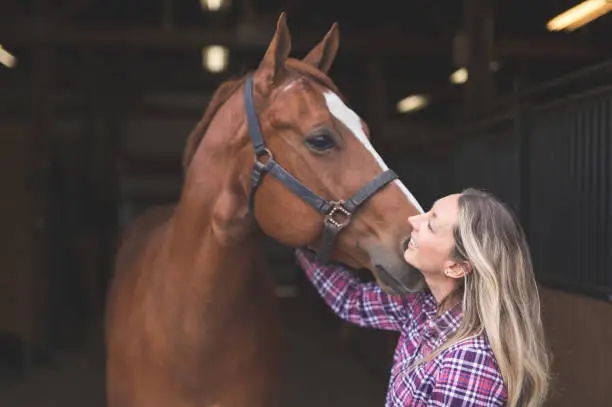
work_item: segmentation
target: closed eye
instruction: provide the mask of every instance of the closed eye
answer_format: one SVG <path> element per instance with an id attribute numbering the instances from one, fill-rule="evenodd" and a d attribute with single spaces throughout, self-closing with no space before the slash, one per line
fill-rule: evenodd
<path id="1" fill-rule="evenodd" d="M 323 152 L 331 149 L 337 146 L 334 139 L 331 135 L 327 134 L 319 134 L 307 138 L 305 141 L 309 148 L 315 151 L 319 152 Z"/>

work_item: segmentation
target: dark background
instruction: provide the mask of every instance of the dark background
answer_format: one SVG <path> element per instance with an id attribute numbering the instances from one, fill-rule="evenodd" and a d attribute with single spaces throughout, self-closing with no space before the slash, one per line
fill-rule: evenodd
<path id="1" fill-rule="evenodd" d="M 611 233 L 612 149 L 611 37 L 612 17 L 606 15 L 573 32 L 548 32 L 546 21 L 575 4 L 568 0 L 359 1 L 237 0 L 219 12 L 204 12 L 197 0 L 122 1 L 118 0 L 5 0 L 0 3 L 0 43 L 18 59 L 13 70 L 0 65 L 0 160 L 3 186 L 0 285 L 0 406 L 104 405 L 101 315 L 119 231 L 146 207 L 175 201 L 181 188 L 181 155 L 186 137 L 201 116 L 212 93 L 224 81 L 256 68 L 271 38 L 279 13 L 286 10 L 293 41 L 292 56 L 301 57 L 324 36 L 333 22 L 340 23 L 340 50 L 330 74 L 356 111 L 368 122 L 376 148 L 426 208 L 440 196 L 471 186 L 492 190 L 518 213 L 529 236 L 542 296 L 545 322 L 555 360 L 552 406 L 612 405 L 612 392 L 608 385 L 612 362 L 612 307 Z M 292 262 L 290 250 L 267 241 L 271 270 L 277 276 L 290 345 L 285 391 L 287 405 L 382 405 L 394 335 L 343 325 L 324 306 Z M 222 73 L 208 73 L 202 66 L 202 47 L 215 44 L 229 47 L 229 68 Z M 416 113 L 399 113 L 397 102 L 412 94 L 428 94 L 432 104 Z M 466 84 L 452 84 L 448 77 L 462 65 L 471 72 Z M 466 39 L 468 54 L 454 49 L 458 37 Z"/>

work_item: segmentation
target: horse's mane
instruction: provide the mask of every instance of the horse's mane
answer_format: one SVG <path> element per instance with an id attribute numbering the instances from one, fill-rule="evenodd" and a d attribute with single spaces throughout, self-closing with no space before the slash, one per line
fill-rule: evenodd
<path id="1" fill-rule="evenodd" d="M 226 81 L 219 86 L 208 105 L 202 118 L 188 136 L 185 149 L 183 155 L 183 165 L 184 169 L 187 169 L 193 157 L 213 118 L 221 106 L 223 106 L 225 103 L 235 91 L 243 85 L 248 74 L 240 78 Z"/>
<path id="2" fill-rule="evenodd" d="M 188 136 L 185 149 L 183 155 L 183 168 L 186 170 L 190 164 L 192 159 L 212 120 L 217 112 L 238 89 L 245 83 L 246 79 L 251 73 L 251 71 L 239 78 L 227 80 L 218 87 L 208 105 L 202 118 Z M 294 71 L 310 78 L 335 92 L 340 98 L 345 99 L 336 86 L 330 78 L 322 72 L 308 64 L 296 59 L 287 59 L 286 64 L 290 71 Z"/>

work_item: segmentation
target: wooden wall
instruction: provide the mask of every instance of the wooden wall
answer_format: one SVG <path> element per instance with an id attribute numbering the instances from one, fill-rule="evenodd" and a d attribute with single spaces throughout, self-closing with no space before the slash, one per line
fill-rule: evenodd
<path id="1" fill-rule="evenodd" d="M 552 392 L 547 405 L 551 407 L 589 406 L 598 407 L 612 406 L 612 303 L 542 287 L 540 291 L 545 329 L 553 355 L 553 373 Z"/>

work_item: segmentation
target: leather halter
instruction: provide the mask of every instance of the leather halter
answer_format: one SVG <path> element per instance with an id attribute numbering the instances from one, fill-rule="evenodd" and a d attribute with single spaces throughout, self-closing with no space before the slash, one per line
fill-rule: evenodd
<path id="1" fill-rule="evenodd" d="M 249 200 L 249 207 L 251 214 L 254 214 L 254 199 L 255 193 L 260 184 L 265 173 L 269 173 L 282 182 L 285 186 L 324 216 L 324 230 L 317 253 L 317 262 L 324 264 L 329 261 L 336 237 L 350 222 L 353 215 L 358 208 L 372 196 L 389 183 L 398 177 L 394 171 L 386 170 L 370 181 L 351 197 L 345 200 L 337 201 L 325 199 L 310 190 L 275 161 L 271 151 L 265 146 L 253 99 L 253 77 L 251 74 L 245 82 L 244 95 L 248 127 L 255 153 L 255 162 L 251 177 L 251 186 Z M 265 163 L 261 161 L 266 155 L 268 159 Z"/>

